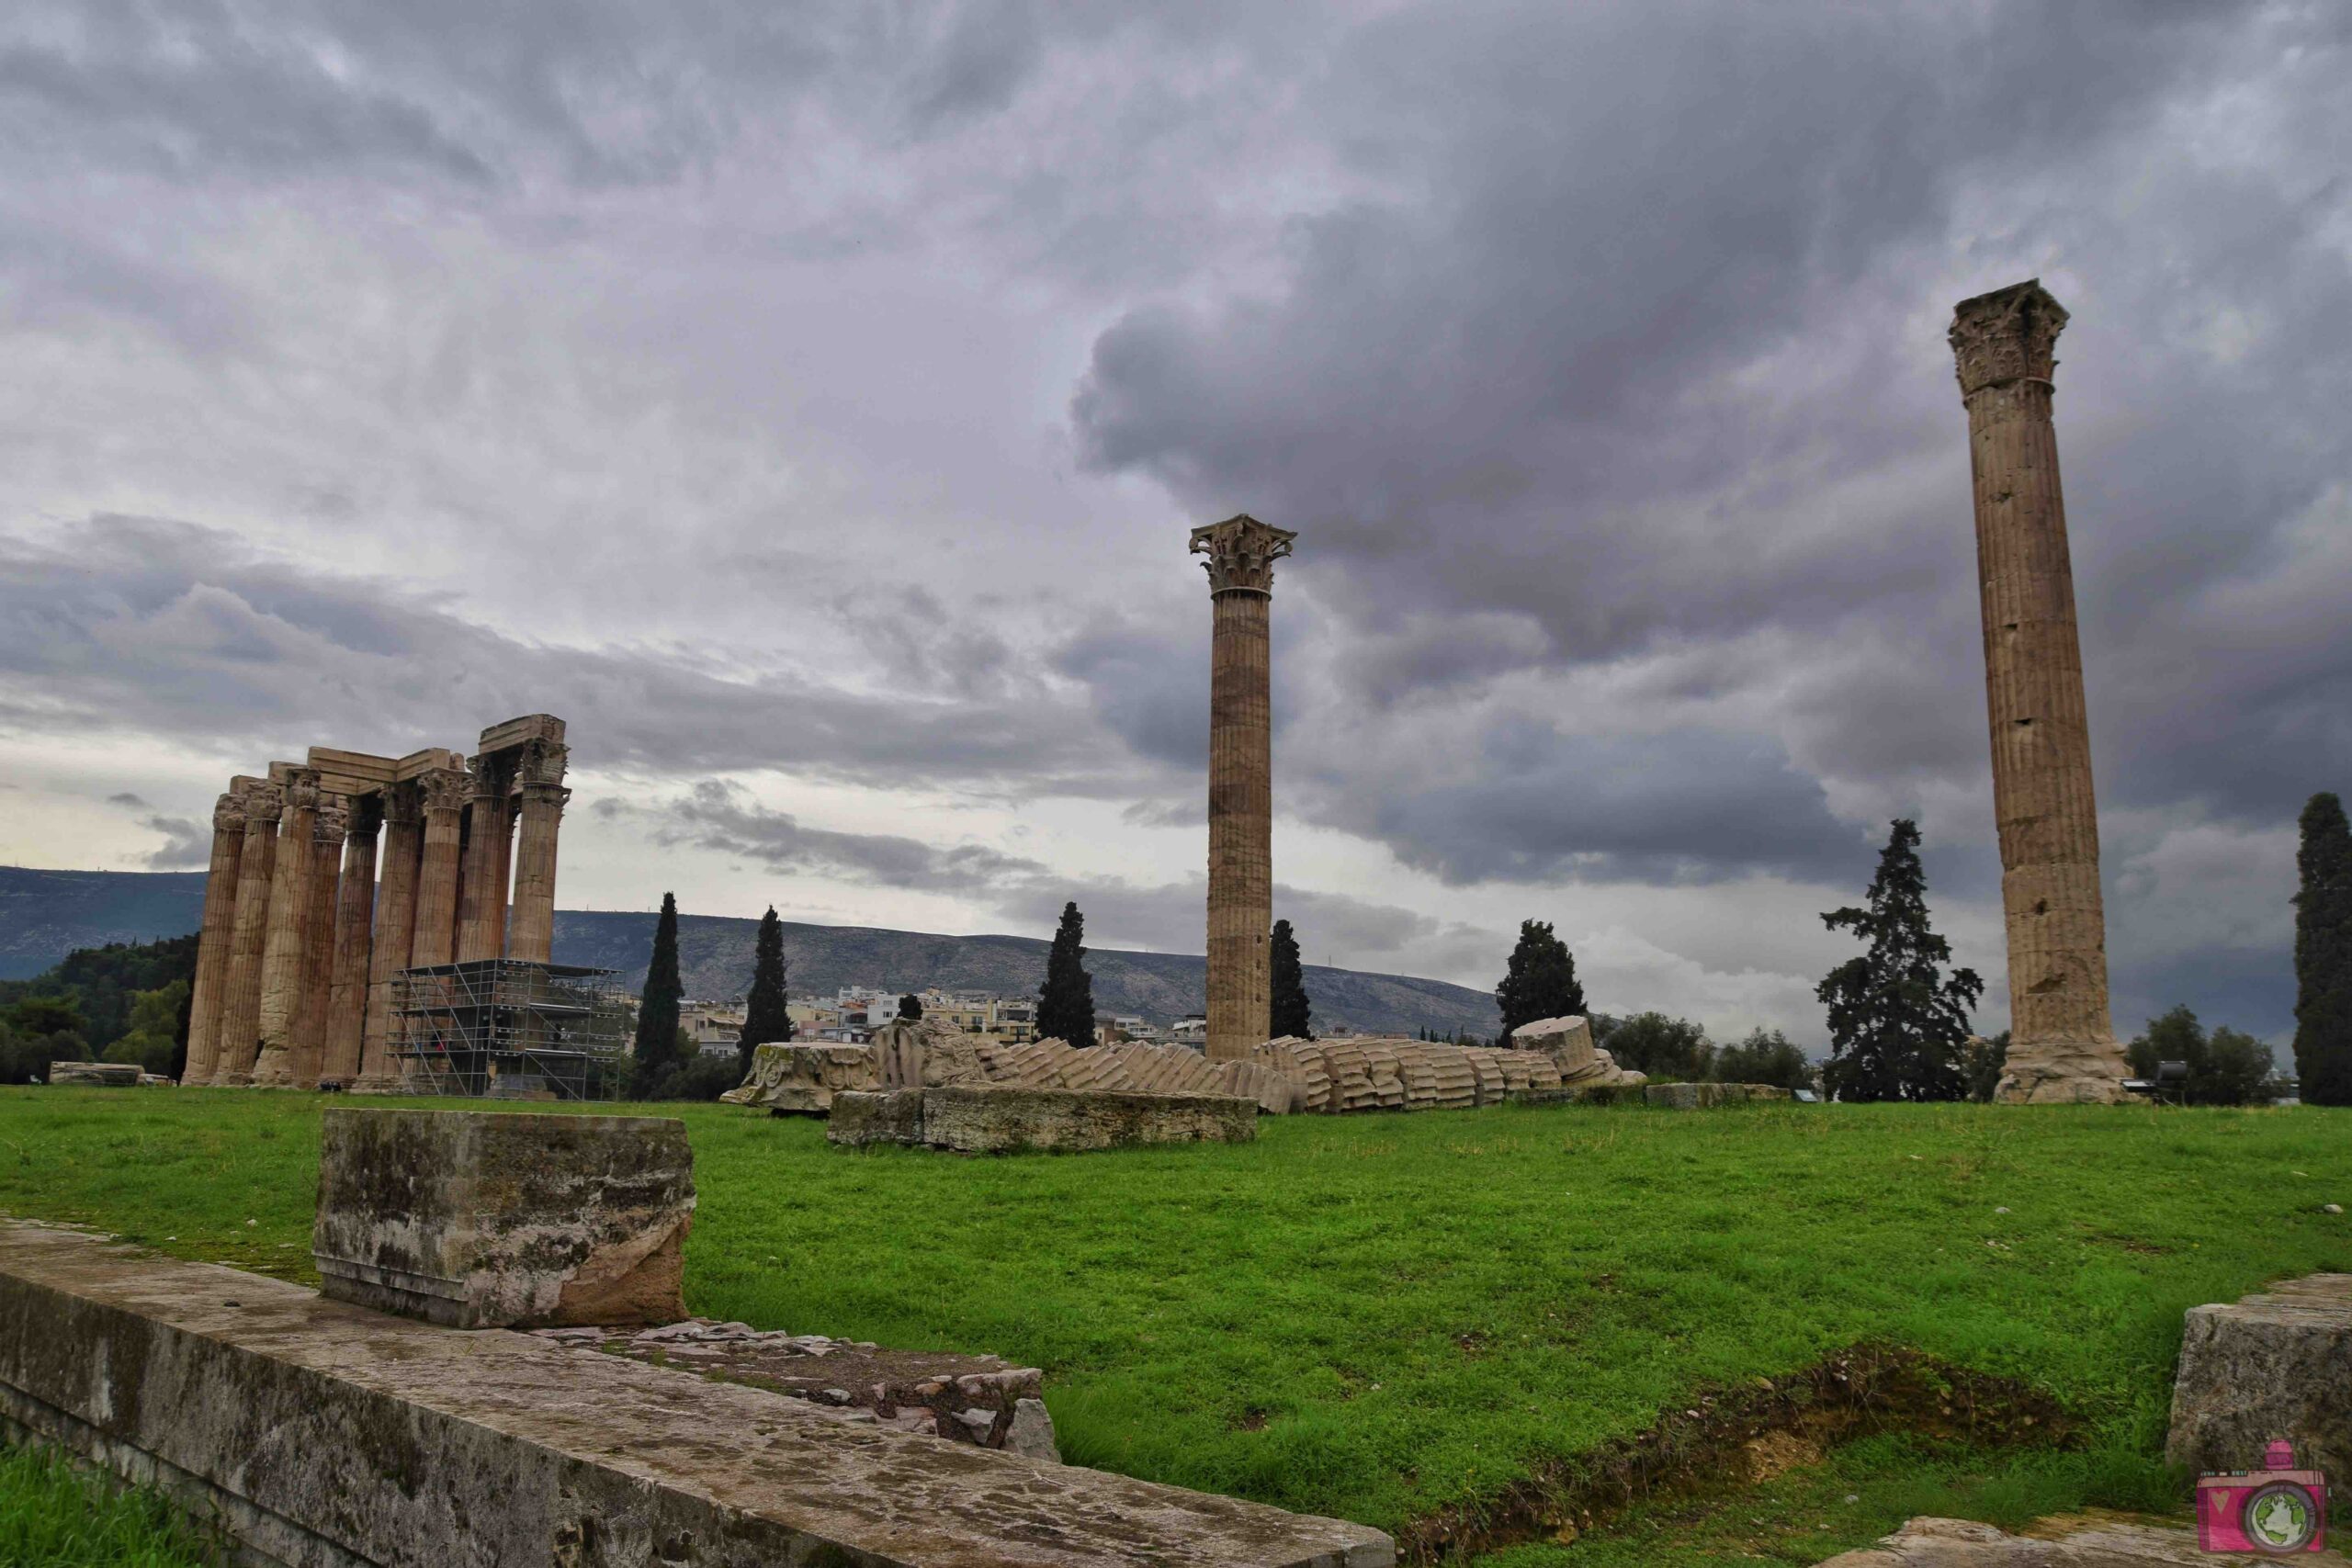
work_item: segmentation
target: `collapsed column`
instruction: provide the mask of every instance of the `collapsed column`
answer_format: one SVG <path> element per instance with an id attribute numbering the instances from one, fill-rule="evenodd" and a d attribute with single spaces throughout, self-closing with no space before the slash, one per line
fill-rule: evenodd
<path id="1" fill-rule="evenodd" d="M 1996 1098 L 2010 1102 L 2114 1102 L 2129 1072 L 2109 1019 L 2097 821 L 2073 581 L 2052 417 L 2054 344 L 2069 315 L 2035 279 L 1961 302 L 1950 332 L 1970 434 L 1995 801 L 2002 865 L 2011 1010 L 2011 1043 Z"/>
<path id="2" fill-rule="evenodd" d="M 1241 515 L 1192 531 L 1189 551 L 1204 555 L 1213 599 L 1213 616 L 1206 961 L 1207 987 L 1205 1055 L 1211 1060 L 1242 1060 L 1267 1039 L 1270 1025 L 1271 834 L 1271 719 L 1269 629 L 1272 562 L 1290 554 L 1295 535 Z"/>

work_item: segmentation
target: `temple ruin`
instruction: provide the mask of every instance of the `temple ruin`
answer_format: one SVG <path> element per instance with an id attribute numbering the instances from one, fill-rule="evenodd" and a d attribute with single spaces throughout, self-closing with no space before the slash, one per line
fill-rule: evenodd
<path id="1" fill-rule="evenodd" d="M 533 714 L 483 729 L 472 756 L 430 748 L 398 759 L 312 747 L 302 762 L 272 761 L 264 776 L 237 776 L 218 801 L 202 914 L 184 1085 L 314 1087 L 325 1083 L 369 1092 L 403 1087 L 392 1053 L 394 977 L 417 967 L 511 958 L 543 965 L 550 959 L 559 825 L 569 793 L 562 782 L 568 755 L 562 719 Z"/>
<path id="2" fill-rule="evenodd" d="M 1242 514 L 1191 531 L 1189 553 L 1204 554 L 1213 603 L 1211 723 L 1208 819 L 1205 1055 L 1212 1061 L 1245 1060 L 1270 1034 L 1272 891 L 1271 875 L 1271 716 L 1269 630 L 1273 561 L 1291 554 L 1295 535 Z"/>
<path id="3" fill-rule="evenodd" d="M 2054 344 L 2069 315 L 2034 279 L 1959 303 L 1950 333 L 1970 434 L 1995 802 L 2002 864 L 2012 1030 L 1998 1100 L 2022 1103 L 2119 1102 L 2129 1069 L 2110 1023 L 2096 813 L 2075 598 L 2052 416 Z"/>

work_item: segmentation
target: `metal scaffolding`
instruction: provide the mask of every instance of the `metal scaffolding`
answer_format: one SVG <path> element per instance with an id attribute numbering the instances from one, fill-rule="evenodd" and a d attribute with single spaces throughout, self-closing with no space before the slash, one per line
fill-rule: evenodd
<path id="1" fill-rule="evenodd" d="M 625 1002 L 612 970 L 501 958 L 406 969 L 392 976 L 390 1052 L 409 1092 L 526 1100 L 616 1099 L 627 1068 L 629 1032 Z"/>

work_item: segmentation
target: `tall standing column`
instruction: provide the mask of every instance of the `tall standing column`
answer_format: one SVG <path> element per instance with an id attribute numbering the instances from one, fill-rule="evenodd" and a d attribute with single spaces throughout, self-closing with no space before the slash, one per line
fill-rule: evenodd
<path id="1" fill-rule="evenodd" d="M 2128 1069 L 2109 1019 L 2097 821 L 2074 591 L 2052 415 L 2054 344 L 2069 316 L 2035 279 L 1961 302 L 1950 333 L 1970 434 L 1996 810 L 2002 863 L 2011 1009 L 2011 1041 L 1997 1099 L 2028 1103 L 2119 1101 Z"/>
<path id="2" fill-rule="evenodd" d="M 353 800 L 341 872 L 322 1056 L 315 1079 L 349 1087 L 358 1077 L 371 978 L 372 926 L 376 894 L 377 836 L 382 818 L 379 797 L 368 796 Z"/>
<path id="3" fill-rule="evenodd" d="M 457 769 L 435 769 L 419 775 L 423 841 L 410 967 L 424 967 L 451 962 L 458 880 L 461 820 L 467 775 Z"/>
<path id="4" fill-rule="evenodd" d="M 1295 534 L 1266 525 L 1245 514 L 1192 531 L 1190 552 L 1205 554 L 1213 606 L 1206 965 L 1207 1004 L 1206 1056 L 1212 1060 L 1244 1059 L 1267 1038 L 1270 1026 L 1271 833 L 1271 720 L 1269 626 L 1272 562 L 1290 554 Z"/>
<path id="5" fill-rule="evenodd" d="M 202 908 L 198 955 L 188 1016 L 188 1040 L 182 1081 L 188 1084 L 208 1083 L 217 1066 L 220 1002 L 233 935 L 234 907 L 246 819 L 243 795 L 234 789 L 219 796 L 213 817 L 214 830 Z"/>
<path id="6" fill-rule="evenodd" d="M 323 1056 L 335 953 L 339 903 L 339 874 L 351 813 L 349 797 L 324 794 L 313 827 L 304 918 L 304 950 L 300 999 L 291 1037 L 288 1066 L 293 1088 L 315 1089 Z"/>
<path id="7" fill-rule="evenodd" d="M 392 976 L 411 965 L 423 848 L 423 822 L 418 786 L 401 783 L 384 793 L 383 877 L 376 911 L 359 1071 L 351 1089 L 359 1092 L 391 1092 L 400 1087 L 400 1075 L 390 1055 L 392 1041 Z"/>
<path id="8" fill-rule="evenodd" d="M 289 807 L 283 823 L 269 897 L 268 931 L 264 951 L 259 1025 L 259 1052 L 243 1081 L 257 1084 L 290 1082 L 287 1063 L 301 995 L 301 966 L 306 948 L 307 882 L 311 861 L 310 850 L 321 793 L 315 770 L 293 770 L 287 787 Z"/>
<path id="9" fill-rule="evenodd" d="M 569 749 L 554 742 L 535 741 L 526 750 L 520 768 L 522 802 L 513 896 L 514 910 L 508 936 L 508 953 L 518 959 L 545 963 L 550 961 L 560 821 L 571 792 L 562 785 Z"/>
<path id="10" fill-rule="evenodd" d="M 503 912 L 507 892 L 502 879 L 506 868 L 505 848 L 509 836 L 508 802 L 512 766 L 503 756 L 483 755 L 472 759 L 468 796 L 468 818 L 456 946 L 457 962 L 493 959 L 502 955 Z"/>
<path id="11" fill-rule="evenodd" d="M 222 986 L 215 1067 L 206 1083 L 231 1087 L 249 1083 L 257 1051 L 261 986 L 284 794 L 278 785 L 264 783 L 249 788 L 245 798 L 246 835 L 241 854 L 230 957 Z"/>

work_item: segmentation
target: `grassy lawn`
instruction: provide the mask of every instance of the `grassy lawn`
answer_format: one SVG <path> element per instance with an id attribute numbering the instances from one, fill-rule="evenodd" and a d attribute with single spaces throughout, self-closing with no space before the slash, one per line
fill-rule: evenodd
<path id="1" fill-rule="evenodd" d="M 163 1499 L 142 1491 L 118 1491 L 71 1467 L 56 1454 L 41 1448 L 0 1448 L 0 1563 L 9 1568 L 209 1568 L 222 1561 L 213 1543 L 184 1522 Z"/>
<path id="2" fill-rule="evenodd" d="M 1758 1106 L 1703 1112 L 1566 1107 L 1265 1121 L 1255 1145 L 972 1160 L 904 1150 L 830 1151 L 816 1123 L 686 1105 L 702 1201 L 688 1253 L 688 1301 L 701 1314 L 909 1347 L 992 1350 L 1043 1368 L 1066 1456 L 1075 1461 L 1396 1528 L 1449 1507 L 1478 1507 L 1540 1466 L 1575 1466 L 1702 1397 L 1798 1372 L 1847 1346 L 1888 1342 L 2046 1390 L 2076 1419 L 2074 1447 L 1980 1450 L 1878 1437 L 1762 1484 L 1658 1501 L 1563 1547 L 1530 1542 L 1496 1554 L 1496 1564 L 1775 1558 L 1809 1562 L 1928 1510 L 2007 1520 L 2084 1505 L 2164 1506 L 2177 1493 L 2157 1461 L 2183 1309 L 2315 1269 L 2352 1269 L 2352 1221 L 2319 1210 L 2352 1196 L 2352 1121 L 2326 1111 Z M 0 1212 L 96 1224 L 166 1252 L 305 1280 L 320 1099 L 286 1094 L 0 1090 Z"/>

